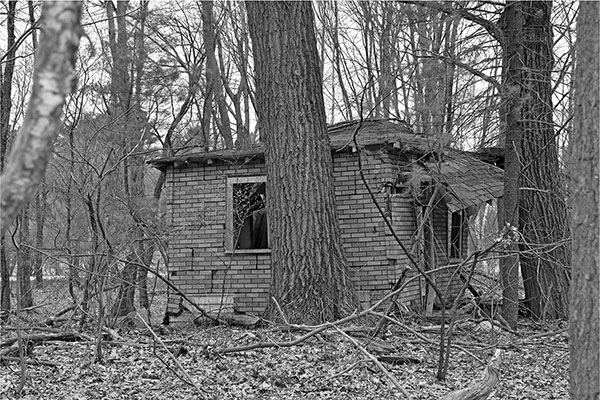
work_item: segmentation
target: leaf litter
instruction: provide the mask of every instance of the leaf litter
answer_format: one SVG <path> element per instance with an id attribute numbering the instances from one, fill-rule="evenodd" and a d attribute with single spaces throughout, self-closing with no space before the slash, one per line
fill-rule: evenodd
<path id="1" fill-rule="evenodd" d="M 400 399 L 402 395 L 373 363 L 367 360 L 352 344 L 333 332 L 311 338 L 295 346 L 258 349 L 219 355 L 218 349 L 246 345 L 260 341 L 285 342 L 301 336 L 303 332 L 288 332 L 265 328 L 247 329 L 228 327 L 188 327 L 160 329 L 159 336 L 202 393 L 183 381 L 183 374 L 162 347 L 145 331 L 119 332 L 124 341 L 103 343 L 103 363 L 95 362 L 95 342 L 49 342 L 36 345 L 29 360 L 51 361 L 58 366 L 27 365 L 27 381 L 20 399 L 341 399 Z M 539 333 L 539 327 L 523 326 L 517 335 L 505 332 L 484 333 L 476 331 L 474 323 L 471 330 L 467 324 L 455 335 L 455 342 L 474 344 L 470 349 L 483 360 L 488 360 L 498 343 L 505 349 L 501 379 L 489 399 L 568 399 L 568 356 L 566 335 L 553 335 L 539 339 L 528 339 Z M 449 392 L 466 386 L 479 377 L 485 365 L 459 350 L 453 349 L 447 379 L 441 382 L 436 379 L 438 349 L 408 333 L 390 329 L 386 343 L 391 345 L 396 353 L 420 361 L 401 365 L 385 364 L 386 368 L 414 399 L 436 399 Z M 0 398 L 14 399 L 19 383 L 19 363 L 5 359 L 0 367 Z M 438 339 L 435 334 L 427 334 L 432 339 Z"/>

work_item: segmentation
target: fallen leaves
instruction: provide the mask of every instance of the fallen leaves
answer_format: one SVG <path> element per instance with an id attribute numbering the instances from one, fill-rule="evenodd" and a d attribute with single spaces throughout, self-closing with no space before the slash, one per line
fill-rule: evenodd
<path id="1" fill-rule="evenodd" d="M 203 390 L 206 399 L 398 399 L 403 397 L 379 368 L 351 343 L 332 329 L 315 335 L 287 347 L 256 348 L 246 351 L 221 354 L 214 350 L 246 346 L 258 343 L 291 343 L 307 333 L 276 328 L 248 329 L 225 327 L 198 328 L 190 324 L 183 327 L 162 329 L 157 334 L 193 382 Z M 94 362 L 94 330 L 81 337 L 86 340 L 72 342 L 54 341 L 37 343 L 29 360 L 50 362 L 56 365 L 27 365 L 27 382 L 21 399 L 201 399 L 194 387 L 182 381 L 182 373 L 164 348 L 144 329 L 104 336 L 111 341 L 103 342 L 103 363 Z M 497 346 L 504 348 L 504 360 L 500 380 L 490 400 L 531 399 L 568 399 L 568 335 L 563 326 L 522 324 L 517 334 L 494 329 L 489 331 L 477 329 L 477 323 L 464 321 L 457 324 L 453 341 L 487 362 Z M 485 364 L 462 351 L 453 348 L 447 379 L 442 382 L 436 380 L 439 326 L 426 326 L 412 322 L 411 332 L 389 324 L 386 341 L 370 340 L 364 328 L 373 328 L 365 322 L 365 326 L 355 327 L 353 337 L 374 356 L 382 359 L 387 370 L 414 399 L 438 399 L 451 391 L 465 387 L 480 376 Z M 19 383 L 19 364 L 11 359 L 0 364 L 0 399 L 13 399 Z M 35 310 L 24 317 L 22 325 L 31 327 L 23 334 L 58 334 L 57 329 L 44 328 L 43 323 L 48 317 Z M 412 360 L 408 363 L 385 362 L 386 358 Z M 15 336 L 15 331 L 6 328 L 3 340 Z M 161 312 L 153 312 L 156 324 Z"/>
<path id="2" fill-rule="evenodd" d="M 205 391 L 207 399 L 345 399 L 349 398 L 394 399 L 401 398 L 401 393 L 393 387 L 383 374 L 350 343 L 338 335 L 331 334 L 313 338 L 292 347 L 260 349 L 223 355 L 209 352 L 213 347 L 238 346 L 264 340 L 291 341 L 302 334 L 228 328 L 214 328 L 170 332 L 161 337 L 174 353 L 183 340 L 188 351 L 176 358 L 197 385 Z M 120 333 L 126 342 L 104 345 L 105 358 L 102 364 L 93 362 L 94 346 L 93 342 L 45 343 L 37 345 L 33 358 L 55 362 L 59 367 L 39 365 L 27 366 L 28 379 L 23 399 L 194 399 L 199 398 L 192 386 L 184 384 L 178 377 L 179 372 L 164 350 L 145 335 Z M 555 399 L 568 397 L 567 375 L 568 357 L 546 346 L 514 346 L 505 351 L 505 361 L 500 382 L 490 399 Z M 465 386 L 481 374 L 483 366 L 464 353 L 456 351 L 452 355 L 449 375 L 445 382 L 439 382 L 434 378 L 437 349 L 426 343 L 414 342 L 414 336 L 395 332 L 386 344 L 421 362 L 399 365 L 385 364 L 388 370 L 415 399 L 436 399 L 451 391 Z M 1 367 L 0 384 L 0 398 L 12 398 L 18 381 L 18 363 L 7 362 Z M 477 353 L 486 360 L 493 350 L 491 348 Z M 555 339 L 558 343 L 566 339 L 562 336 Z M 505 337 L 514 341 L 520 339 Z"/>

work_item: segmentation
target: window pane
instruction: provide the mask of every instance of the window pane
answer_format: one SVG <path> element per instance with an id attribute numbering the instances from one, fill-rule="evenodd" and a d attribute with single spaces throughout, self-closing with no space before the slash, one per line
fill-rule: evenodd
<path id="1" fill-rule="evenodd" d="M 263 182 L 252 182 L 250 183 L 239 183 L 233 184 L 233 236 L 236 249 L 261 249 L 268 248 L 268 236 L 266 206 L 266 184 Z"/>
<path id="2" fill-rule="evenodd" d="M 450 258 L 461 258 L 462 236 L 462 230 L 463 220 L 462 211 L 452 213 L 451 221 L 451 225 L 450 250 Z"/>

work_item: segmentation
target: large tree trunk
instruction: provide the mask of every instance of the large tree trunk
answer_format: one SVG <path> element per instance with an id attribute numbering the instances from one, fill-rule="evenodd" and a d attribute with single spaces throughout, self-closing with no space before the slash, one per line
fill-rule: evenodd
<path id="1" fill-rule="evenodd" d="M 499 225 L 500 229 L 507 225 L 517 228 L 519 224 L 519 211 L 520 145 L 522 134 L 520 122 L 521 99 L 519 95 L 522 85 L 520 71 L 522 67 L 522 55 L 521 34 L 522 30 L 521 3 L 517 1 L 507 2 L 503 15 L 505 38 L 503 69 L 503 83 L 504 93 L 500 116 L 506 129 L 504 137 L 505 144 L 504 192 L 501 204 L 499 204 Z M 507 248 L 507 253 L 500 261 L 500 272 L 503 290 L 503 297 L 502 316 L 514 330 L 517 326 L 518 310 L 518 267 L 519 259 L 516 244 L 510 244 Z"/>
<path id="2" fill-rule="evenodd" d="M 42 11 L 42 33 L 35 63 L 31 99 L 22 126 L 12 147 L 8 163 L 3 171 L 0 183 L 2 189 L 0 201 L 0 232 L 2 236 L 19 212 L 30 200 L 43 177 L 52 149 L 53 143 L 57 135 L 63 105 L 67 94 L 71 92 L 74 82 L 73 69 L 81 33 L 80 22 L 81 2 L 64 2 L 44 3 Z M 3 163 L 6 149 L 6 141 L 8 132 L 7 117 L 3 114 L 9 107 L 4 103 L 11 99 L 4 89 L 7 81 L 3 81 L 2 96 L 2 127 L 7 130 L 1 134 L 1 158 Z M 5 275 L 7 266 L 5 262 L 4 251 L 0 251 L 3 264 L 2 275 Z M 3 285 L 3 295 L 9 296 L 5 289 Z M 9 11 L 13 4 L 9 2 Z M 3 307 L 6 305 L 2 296 Z"/>
<path id="3" fill-rule="evenodd" d="M 0 183 L 2 187 L 1 198 L 0 233 L 5 232 L 23 206 L 27 204 L 34 194 L 45 173 L 46 168 L 58 130 L 62 108 L 67 94 L 71 92 L 75 81 L 73 71 L 81 30 L 79 23 L 81 2 L 44 2 L 42 12 L 42 33 L 35 63 L 31 98 L 20 130 L 12 146 L 10 155 Z"/>
<path id="4" fill-rule="evenodd" d="M 572 208 L 572 219 L 573 273 L 571 285 L 570 328 L 570 393 L 572 399 L 585 400 L 594 400 L 600 398 L 599 329 L 600 324 L 598 299 L 600 298 L 599 285 L 600 258 L 598 252 L 599 247 L 600 211 L 599 191 L 600 113 L 599 105 L 600 101 L 599 73 L 600 15 L 599 2 L 581 2 L 577 24 L 577 31 L 575 83 L 575 96 L 574 129 L 570 151 L 570 201 Z"/>
<path id="5" fill-rule="evenodd" d="M 521 172 L 519 208 L 520 228 L 525 243 L 520 246 L 521 254 L 520 259 L 525 291 L 525 304 L 534 318 L 541 319 L 567 318 L 569 302 L 570 258 L 569 231 L 564 189 L 564 183 L 560 178 L 557 143 L 553 125 L 552 86 L 551 76 L 553 65 L 551 11 L 552 1 L 522 2 L 523 34 L 523 63 L 520 92 L 522 137 L 521 142 Z"/>
<path id="6" fill-rule="evenodd" d="M 315 323 L 335 319 L 354 310 L 356 301 L 341 243 L 334 193 L 331 150 L 327 131 L 320 70 L 317 53 L 312 6 L 310 2 L 246 2 L 255 61 L 258 117 L 261 128 L 261 139 L 265 145 L 268 179 L 268 203 L 272 269 L 271 292 L 290 322 Z M 270 317 L 277 316 L 271 303 L 267 310 Z"/>

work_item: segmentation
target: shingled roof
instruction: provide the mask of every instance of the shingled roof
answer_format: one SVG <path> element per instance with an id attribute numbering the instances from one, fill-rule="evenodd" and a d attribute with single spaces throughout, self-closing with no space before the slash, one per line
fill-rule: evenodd
<path id="1" fill-rule="evenodd" d="M 436 139 L 415 134 L 405 122 L 399 120 L 373 119 L 362 121 L 360 128 L 358 121 L 341 122 L 328 128 L 332 153 L 339 152 L 354 147 L 353 137 L 357 128 L 356 140 L 359 147 L 387 147 L 390 151 L 407 153 L 433 161 L 425 163 L 426 172 L 447 187 L 447 192 L 444 198 L 450 209 L 454 211 L 477 205 L 502 196 L 503 190 L 503 170 L 478 159 L 469 153 L 445 147 L 442 152 Z M 147 162 L 154 167 L 162 170 L 171 166 L 179 167 L 191 163 L 211 163 L 217 160 L 245 162 L 254 158 L 264 159 L 264 148 L 261 143 L 241 148 L 196 152 L 170 157 L 157 158 Z M 431 155 L 433 157 L 421 157 Z"/>
<path id="2" fill-rule="evenodd" d="M 432 176 L 445 186 L 447 190 L 444 199 L 450 210 L 455 211 L 478 205 L 503 196 L 503 171 L 499 168 L 480 160 L 468 153 L 449 149 L 444 152 L 441 162 L 427 164 L 427 168 Z"/>
<path id="3" fill-rule="evenodd" d="M 356 137 L 359 147 L 393 145 L 402 147 L 404 151 L 414 150 L 420 153 L 427 153 L 432 145 L 431 141 L 422 136 L 415 135 L 410 127 L 402 120 L 372 119 L 363 121 Z M 181 166 L 190 163 L 208 163 L 218 160 L 235 161 L 239 160 L 243 161 L 249 157 L 254 158 L 264 158 L 264 147 L 261 143 L 233 149 L 224 149 L 209 151 L 191 151 L 177 156 L 156 158 L 147 162 L 157 169 L 163 169 L 172 165 Z M 354 146 L 353 141 L 354 130 L 359 126 L 359 121 L 348 121 L 329 126 L 328 130 L 332 152 L 343 151 Z"/>

